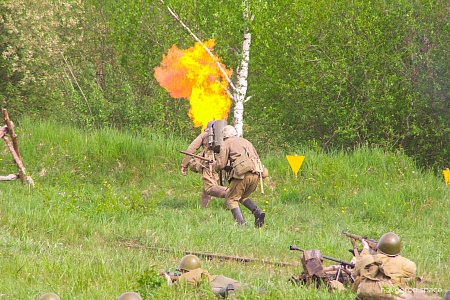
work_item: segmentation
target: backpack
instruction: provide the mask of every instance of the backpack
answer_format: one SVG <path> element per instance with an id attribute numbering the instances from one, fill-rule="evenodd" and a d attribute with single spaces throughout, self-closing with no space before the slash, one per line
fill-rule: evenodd
<path id="1" fill-rule="evenodd" d="M 208 149 L 213 150 L 215 154 L 220 152 L 220 147 L 223 143 L 223 137 L 222 132 L 223 128 L 227 125 L 227 121 L 225 120 L 216 120 L 211 124 L 209 128 L 208 141 Z"/>

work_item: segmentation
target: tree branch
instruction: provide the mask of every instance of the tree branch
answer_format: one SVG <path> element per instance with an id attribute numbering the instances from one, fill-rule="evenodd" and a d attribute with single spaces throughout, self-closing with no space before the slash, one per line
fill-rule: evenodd
<path id="1" fill-rule="evenodd" d="M 90 114 L 92 117 L 92 112 L 89 104 L 87 99 L 74 74 L 72 70 L 72 69 L 68 63 L 66 58 L 62 52 L 63 51 L 59 51 L 59 52 L 63 59 L 69 71 L 73 78 L 81 93 L 85 101 Z"/>
<path id="2" fill-rule="evenodd" d="M 236 89 L 230 78 L 228 76 L 225 71 L 217 60 L 215 56 L 204 44 L 190 29 L 179 17 L 178 15 L 174 13 L 172 9 L 168 6 L 167 7 L 167 8 L 170 13 L 174 18 L 180 22 L 180 23 L 189 33 L 200 45 L 202 45 L 206 52 L 211 56 L 226 79 L 228 83 L 232 88 L 233 90 L 237 90 Z M 165 4 L 164 0 L 160 0 L 163 5 L 165 5 Z M 228 91 L 227 91 L 230 96 L 232 96 Z"/>

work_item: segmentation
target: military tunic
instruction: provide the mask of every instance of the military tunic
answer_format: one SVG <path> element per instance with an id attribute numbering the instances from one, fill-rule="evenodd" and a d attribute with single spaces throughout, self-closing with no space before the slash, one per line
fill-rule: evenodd
<path id="1" fill-rule="evenodd" d="M 232 136 L 225 139 L 222 145 L 217 161 L 216 170 L 223 170 L 229 162 L 233 168 L 231 171 L 229 178 L 230 185 L 228 191 L 227 198 L 226 196 L 227 207 L 231 210 L 239 207 L 239 202 L 242 203 L 256 190 L 259 178 L 257 174 L 250 171 L 243 175 L 237 175 L 234 168 L 236 160 L 243 156 L 247 156 L 250 158 L 259 159 L 257 152 L 253 145 L 247 140 L 241 137 Z"/>
<path id="2" fill-rule="evenodd" d="M 197 268 L 181 275 L 178 279 L 179 282 L 185 282 L 191 285 L 196 285 L 201 281 L 205 280 L 209 283 L 214 294 L 218 294 L 222 289 L 227 287 L 229 284 L 233 284 L 234 290 L 239 291 L 241 288 L 241 283 L 234 279 L 221 275 L 211 275 L 206 269 Z"/>
<path id="3" fill-rule="evenodd" d="M 405 294 L 403 290 L 406 281 L 414 277 L 416 270 L 416 266 L 414 262 L 402 256 L 390 256 L 380 253 L 371 255 L 368 249 L 363 250 L 357 260 L 354 273 L 357 277 L 357 282 L 360 282 L 357 288 L 357 296 L 362 300 L 374 300 L 407 299 L 408 295 Z"/>

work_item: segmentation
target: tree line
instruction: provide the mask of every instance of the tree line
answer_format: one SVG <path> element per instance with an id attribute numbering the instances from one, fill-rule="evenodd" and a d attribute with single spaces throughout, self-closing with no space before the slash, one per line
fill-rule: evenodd
<path id="1" fill-rule="evenodd" d="M 168 11 L 169 6 L 201 40 L 215 39 L 215 53 L 227 67 L 236 70 L 241 60 L 243 35 L 248 30 L 252 36 L 249 61 L 243 132 L 265 151 L 293 151 L 303 144 L 326 150 L 341 148 L 350 150 L 361 145 L 378 146 L 395 151 L 402 151 L 415 158 L 420 165 L 438 170 L 448 166 L 450 153 L 450 101 L 449 6 L 445 0 L 423 1 L 419 0 L 377 1 L 300 1 L 216 0 L 212 1 L 182 0 L 158 1 L 131 0 L 127 1 L 83 0 L 4 0 L 0 4 L 0 103 L 13 117 L 52 118 L 88 129 L 106 126 L 130 130 L 140 130 L 147 127 L 164 132 L 192 136 L 199 134 L 188 117 L 189 103 L 183 99 L 172 99 L 153 77 L 154 68 L 160 64 L 162 57 L 174 44 L 181 48 L 190 48 L 195 42 L 192 37 Z M 249 10 L 252 18 L 242 17 Z M 234 123 L 230 113 L 229 123 Z"/>

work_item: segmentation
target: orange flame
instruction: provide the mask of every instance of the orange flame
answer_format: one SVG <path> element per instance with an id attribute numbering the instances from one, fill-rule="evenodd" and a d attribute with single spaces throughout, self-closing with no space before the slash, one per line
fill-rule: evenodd
<path id="1" fill-rule="evenodd" d="M 185 50 L 181 50 L 175 45 L 168 51 L 167 55 L 163 55 L 163 59 L 160 66 L 154 68 L 155 72 L 155 77 L 161 86 L 166 89 L 173 98 L 187 98 L 190 102 L 190 109 L 188 114 L 194 123 L 194 127 L 202 126 L 202 129 L 206 127 L 207 123 L 213 119 L 220 120 L 227 120 L 229 109 L 231 105 L 231 100 L 229 95 L 226 91 L 229 83 L 217 65 L 218 62 L 229 78 L 233 70 L 227 70 L 217 57 L 212 58 L 200 43 L 195 43 L 194 47 Z M 213 38 L 203 44 L 212 52 L 215 42 Z"/>

